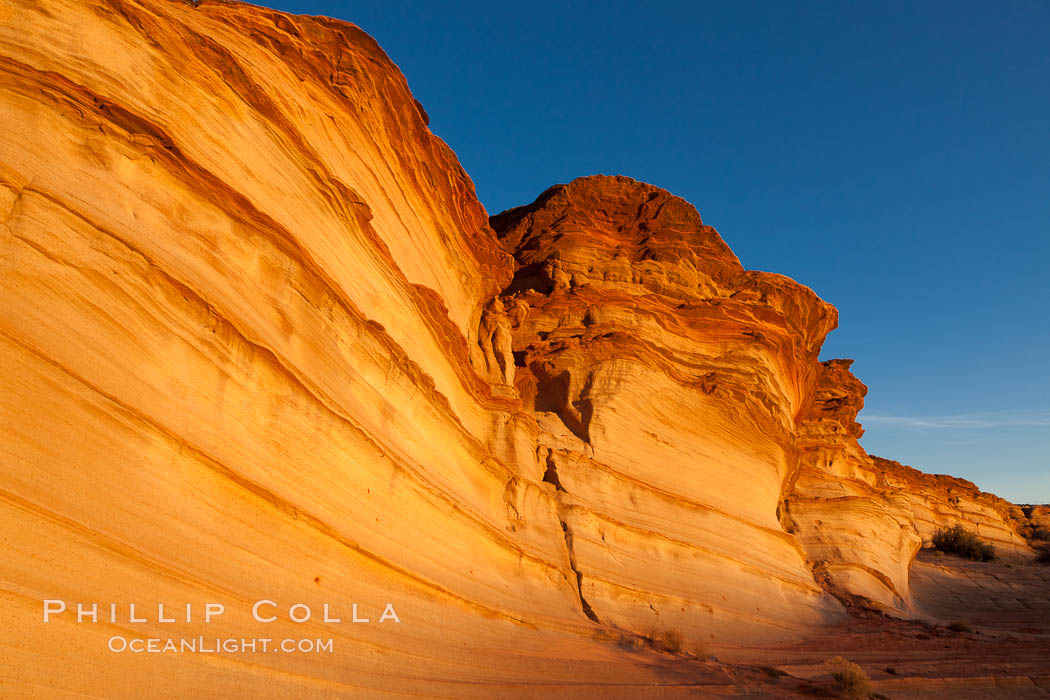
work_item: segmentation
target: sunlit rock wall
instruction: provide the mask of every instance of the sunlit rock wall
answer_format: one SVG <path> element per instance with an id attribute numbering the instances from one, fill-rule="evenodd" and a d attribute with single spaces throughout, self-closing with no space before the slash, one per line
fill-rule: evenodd
<path id="1" fill-rule="evenodd" d="M 453 153 L 428 128 L 426 115 L 377 43 L 351 24 L 224 2 L 10 0 L 0 6 L 0 330 L 2 349 L 0 511 L 5 547 L 0 573 L 5 628 L 5 681 L 21 697 L 37 693 L 172 697 L 349 696 L 382 692 L 487 697 L 496 682 L 529 697 L 535 683 L 621 688 L 625 698 L 660 675 L 652 652 L 624 652 L 614 641 L 676 629 L 689 645 L 796 639 L 844 618 L 836 586 L 906 610 L 908 565 L 919 543 L 937 525 L 963 519 L 1005 548 L 1024 549 L 1005 521 L 1009 505 L 959 482 L 871 459 L 856 445 L 856 392 L 842 365 L 820 365 L 817 354 L 837 312 L 804 286 L 776 274 L 747 271 L 690 204 L 662 190 L 624 178 L 584 177 L 490 221 Z M 135 657 L 106 651 L 111 636 L 332 637 L 334 655 L 233 654 Z M 128 605 L 225 605 L 221 623 L 130 621 Z M 72 610 L 41 622 L 44 599 L 122 606 L 115 618 L 79 623 Z M 261 598 L 278 602 L 278 620 L 262 629 L 248 611 Z M 309 604 L 318 617 L 297 625 L 287 613 L 291 603 Z M 377 622 L 386 603 L 395 604 L 401 622 Z M 356 602 L 369 624 L 346 623 Z M 318 619 L 326 602 L 343 624 Z M 837 390 L 846 398 L 841 410 L 828 403 Z"/>

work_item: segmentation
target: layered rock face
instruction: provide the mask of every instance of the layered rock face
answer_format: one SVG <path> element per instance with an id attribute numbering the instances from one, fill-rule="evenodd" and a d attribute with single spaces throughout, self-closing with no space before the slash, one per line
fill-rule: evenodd
<path id="1" fill-rule="evenodd" d="M 491 231 L 471 184 L 447 146 L 431 134 L 400 73 L 368 35 L 341 21 L 290 16 L 237 3 L 32 1 L 0 8 L 0 120 L 5 124 L 0 169 L 3 442 L 4 606 L 16 649 L 8 681 L 115 696 L 151 674 L 179 683 L 177 696 L 209 697 L 222 677 L 234 695 L 289 692 L 306 678 L 323 679 L 332 691 L 420 684 L 417 676 L 453 679 L 533 673 L 515 652 L 479 672 L 475 658 L 524 623 L 545 630 L 590 626 L 578 603 L 553 498 L 539 479 L 530 420 L 471 368 L 483 304 L 510 281 L 513 265 Z M 238 637 L 334 637 L 338 655 L 243 655 L 221 664 L 204 655 L 143 659 L 106 651 L 110 635 L 152 633 Z M 43 599 L 146 605 L 219 602 L 229 611 L 220 626 L 128 624 L 78 624 L 71 614 L 41 624 Z M 314 622 L 258 625 L 248 616 L 253 600 L 311 604 Z M 346 621 L 355 601 L 372 625 L 318 623 L 325 601 Z M 402 623 L 374 624 L 386 602 L 396 603 Z M 112 669 L 101 681 L 84 667 Z"/>
<path id="2" fill-rule="evenodd" d="M 503 306 L 532 309 L 514 335 L 514 348 L 526 370 L 517 376 L 520 393 L 549 434 L 539 435 L 548 452 L 548 478 L 557 479 L 561 520 L 575 547 L 575 565 L 584 597 L 618 623 L 644 629 L 670 616 L 676 626 L 690 624 L 653 606 L 654 594 L 668 595 L 667 609 L 686 591 L 694 592 L 678 610 L 708 610 L 701 627 L 731 636 L 741 622 L 804 625 L 810 610 L 835 617 L 823 603 L 787 595 L 778 587 L 799 569 L 776 571 L 778 588 L 768 590 L 772 561 L 811 566 L 806 574 L 837 593 L 860 596 L 883 609 L 909 615 L 925 614 L 910 594 L 909 569 L 916 553 L 938 528 L 961 524 L 996 545 L 1000 554 L 1031 557 L 1032 551 L 1018 532 L 1019 508 L 955 477 L 931 475 L 867 454 L 858 442 L 864 431 L 856 421 L 867 389 L 849 370 L 852 360 L 817 361 L 820 344 L 837 322 L 836 311 L 803 286 L 779 275 L 744 270 L 714 229 L 703 225 L 694 207 L 662 190 L 626 178 L 589 177 L 547 190 L 534 204 L 494 216 L 491 222 L 520 265 Z M 685 550 L 671 550 L 679 577 L 654 588 L 632 579 L 622 561 L 653 561 L 654 542 L 670 537 Z M 711 556 L 738 563 L 741 575 L 728 588 L 749 591 L 739 608 L 725 594 L 725 579 L 705 571 Z M 675 507 L 661 527 L 638 499 L 656 494 Z M 790 535 L 791 552 L 770 546 L 783 541 L 781 529 Z M 719 522 L 716 516 L 729 514 L 735 522 Z"/>
<path id="3" fill-rule="evenodd" d="M 714 229 L 704 225 L 694 207 L 662 190 L 623 177 L 589 177 L 550 189 L 532 205 L 493 216 L 493 225 L 520 265 L 503 306 L 530 309 L 514 332 L 513 345 L 521 365 L 515 384 L 540 424 L 539 447 L 547 462 L 546 480 L 556 484 L 559 512 L 585 601 L 595 618 L 639 630 L 666 624 L 705 638 L 737 638 L 764 627 L 786 633 L 838 619 L 841 609 L 815 585 L 798 542 L 783 531 L 777 518 L 782 486 L 793 467 L 795 418 L 811 398 L 819 346 L 836 321 L 836 311 L 806 288 L 780 275 L 745 271 Z"/>
<path id="4" fill-rule="evenodd" d="M 400 73 L 371 38 L 352 25 L 232 3 L 37 0 L 0 6 L 0 265 L 3 444 L 0 502 L 6 549 L 0 573 L 9 640 L 7 681 L 20 688 L 118 697 L 150 684 L 157 697 L 344 695 L 385 692 L 490 697 L 493 682 L 532 696 L 536 682 L 573 690 L 612 683 L 625 698 L 665 677 L 653 654 L 623 651 L 607 640 L 676 629 L 691 643 L 791 640 L 844 618 L 826 583 L 909 611 L 907 565 L 932 526 L 962 519 L 1002 546 L 1020 549 L 1008 505 L 956 480 L 928 476 L 864 455 L 854 420 L 864 390 L 841 361 L 818 363 L 820 344 L 836 322 L 836 311 L 807 288 L 777 274 L 747 271 L 692 206 L 660 189 L 624 178 L 584 177 L 490 221 L 452 152 L 433 134 Z M 332 637 L 335 655 L 233 654 L 135 657 L 106 651 L 111 636 Z M 127 615 L 80 623 L 72 612 L 41 622 L 42 600 L 143 606 L 220 603 L 228 610 L 221 624 L 130 622 Z M 317 616 L 301 625 L 285 613 L 261 628 L 248 612 L 259 599 L 311 605 Z M 402 622 L 376 624 L 385 603 L 393 603 Z M 319 611 L 326 602 L 344 624 L 324 624 Z M 371 624 L 349 624 L 354 602 Z"/>
<path id="5" fill-rule="evenodd" d="M 867 598 L 885 609 L 906 614 L 922 614 L 922 608 L 910 596 L 909 569 L 917 550 L 930 542 L 936 529 L 960 524 L 996 546 L 999 555 L 1030 557 L 1033 552 L 1018 532 L 1018 519 L 1024 516 L 1016 505 L 981 491 L 970 482 L 950 476 L 925 474 L 895 462 L 868 455 L 857 442 L 864 432 L 856 420 L 868 389 L 849 370 L 852 360 L 833 360 L 821 363 L 814 400 L 802 416 L 799 432 L 799 471 L 790 482 L 784 506 L 785 525 L 805 547 L 819 574 L 841 591 Z"/>

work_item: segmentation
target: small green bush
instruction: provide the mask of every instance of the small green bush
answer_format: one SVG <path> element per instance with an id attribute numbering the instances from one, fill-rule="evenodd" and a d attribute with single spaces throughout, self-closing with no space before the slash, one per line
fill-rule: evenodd
<path id="1" fill-rule="evenodd" d="M 838 686 L 841 696 L 845 698 L 867 698 L 870 694 L 870 679 L 866 672 L 857 664 L 849 661 L 843 657 L 839 656 L 826 660 L 825 664 Z"/>
<path id="2" fill-rule="evenodd" d="M 976 534 L 965 529 L 962 525 L 957 524 L 949 528 L 938 529 L 933 536 L 933 544 L 940 551 L 956 554 L 974 561 L 985 562 L 995 559 L 995 545 L 982 541 Z"/>

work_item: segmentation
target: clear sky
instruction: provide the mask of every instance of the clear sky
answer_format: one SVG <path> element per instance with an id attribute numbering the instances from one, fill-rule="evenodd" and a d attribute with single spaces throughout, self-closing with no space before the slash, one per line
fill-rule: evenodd
<path id="1" fill-rule="evenodd" d="M 806 284 L 840 309 L 841 327 L 829 337 L 822 357 L 855 357 L 854 372 L 871 388 L 861 419 L 868 431 L 862 441 L 867 451 L 930 471 L 961 476 L 1016 502 L 1050 502 L 1050 73 L 1050 4 L 1044 0 L 993 2 L 543 2 L 326 2 L 318 0 L 273 0 L 267 5 L 296 13 L 329 15 L 354 22 L 375 37 L 406 75 L 411 88 L 431 117 L 431 129 L 454 148 L 490 213 L 531 201 L 549 185 L 592 173 L 623 174 L 658 185 L 694 203 L 749 268 L 781 272 Z"/>

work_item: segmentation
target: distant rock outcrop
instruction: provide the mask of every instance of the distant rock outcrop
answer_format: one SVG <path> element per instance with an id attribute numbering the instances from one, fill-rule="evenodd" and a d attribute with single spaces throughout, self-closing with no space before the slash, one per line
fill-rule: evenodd
<path id="1" fill-rule="evenodd" d="M 981 491 L 972 483 L 955 477 L 926 474 L 896 462 L 868 455 L 858 443 L 863 431 L 856 418 L 868 389 L 850 371 L 850 360 L 833 360 L 821 363 L 814 400 L 801 417 L 799 436 L 799 471 L 789 482 L 784 505 L 785 526 L 800 539 L 817 571 L 840 592 L 866 597 L 882 608 L 904 614 L 923 614 L 909 595 L 909 569 L 914 556 L 938 528 L 960 524 L 996 545 L 999 555 L 1031 557 L 1032 552 L 1017 530 L 1020 509 L 1007 501 Z"/>

